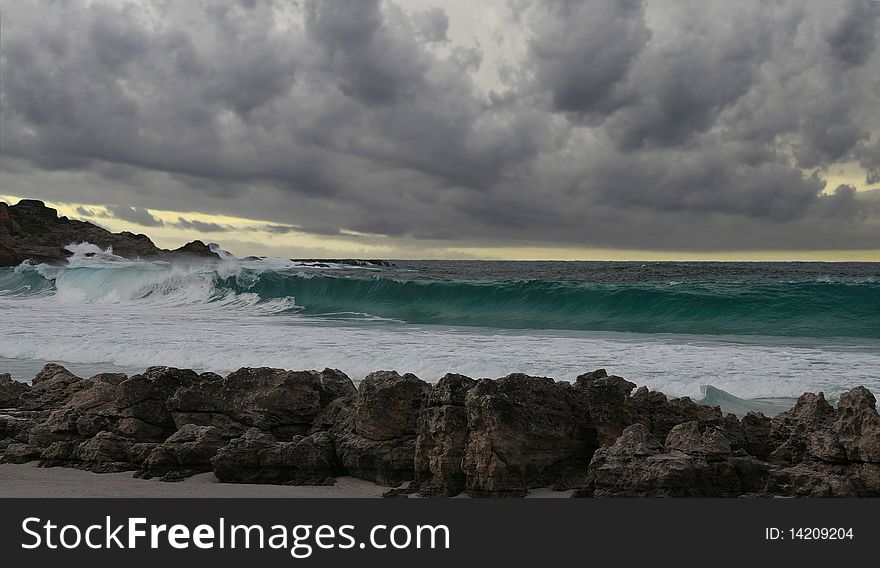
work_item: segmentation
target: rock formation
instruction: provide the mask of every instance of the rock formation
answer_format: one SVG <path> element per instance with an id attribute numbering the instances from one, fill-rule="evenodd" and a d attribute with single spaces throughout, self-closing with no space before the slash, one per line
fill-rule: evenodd
<path id="1" fill-rule="evenodd" d="M 29 390 L 29 386 L 20 382 L 12 380 L 10 374 L 6 373 L 0 373 L 0 409 L 5 408 L 11 408 L 18 407 L 20 395 Z"/>
<path id="2" fill-rule="evenodd" d="M 201 241 L 193 241 L 173 251 L 158 248 L 146 235 L 127 232 L 114 233 L 88 222 L 59 217 L 56 210 L 37 200 L 23 199 L 13 206 L 0 201 L 0 266 L 16 266 L 25 261 L 52 264 L 63 264 L 72 253 L 66 249 L 66 245 L 87 242 L 104 249 L 111 248 L 115 255 L 131 259 L 142 259 L 183 260 L 188 261 L 212 259 L 217 261 L 220 257 Z"/>
<path id="3" fill-rule="evenodd" d="M 211 470 L 220 482 L 254 483 L 329 484 L 342 474 L 397 488 L 388 495 L 401 496 L 416 491 L 425 496 L 523 496 L 532 488 L 574 489 L 578 497 L 649 496 L 702 497 L 765 496 L 880 496 L 880 419 L 873 394 L 861 386 L 842 394 L 835 408 L 820 394 L 805 393 L 793 408 L 770 419 L 756 412 L 740 418 L 683 398 L 671 399 L 601 370 L 583 374 L 573 383 L 515 373 L 494 381 L 449 374 L 432 386 L 411 374 L 382 371 L 368 375 L 357 388 L 344 373 L 334 370 L 296 372 L 270 368 L 241 369 L 226 376 L 156 366 L 134 376 L 106 373 L 83 379 L 55 364 L 47 364 L 27 387 L 0 373 L 0 400 L 7 409 L 0 413 L 0 461 L 19 463 L 38 459 L 42 466 L 76 467 L 98 472 L 134 471 L 136 476 L 174 481 Z"/>

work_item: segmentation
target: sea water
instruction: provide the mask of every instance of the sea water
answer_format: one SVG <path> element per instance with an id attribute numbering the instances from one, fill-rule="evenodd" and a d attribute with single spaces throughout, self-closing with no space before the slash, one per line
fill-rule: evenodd
<path id="1" fill-rule="evenodd" d="M 724 397 L 716 388 L 741 398 L 789 399 L 807 391 L 824 391 L 830 398 L 859 384 L 880 393 L 880 263 L 716 263 L 397 261 L 390 267 L 300 262 L 277 259 L 240 260 L 230 257 L 212 264 L 186 265 L 125 260 L 85 243 L 70 247 L 74 254 L 68 266 L 25 265 L 0 269 L 0 370 L 26 381 L 47 361 L 61 362 L 80 375 L 112 370 L 136 372 L 154 364 L 225 373 L 247 365 L 296 369 L 339 368 L 357 382 L 369 372 L 382 369 L 411 372 L 432 383 L 448 372 L 495 378 L 515 371 L 573 381 L 579 374 L 599 367 L 673 396 Z"/>

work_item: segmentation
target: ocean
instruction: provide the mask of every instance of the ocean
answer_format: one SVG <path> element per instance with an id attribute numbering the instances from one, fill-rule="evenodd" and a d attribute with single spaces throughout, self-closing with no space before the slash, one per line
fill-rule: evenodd
<path id="1" fill-rule="evenodd" d="M 729 407 L 754 398 L 753 405 L 786 403 L 806 391 L 824 391 L 830 398 L 859 384 L 880 393 L 880 263 L 394 261 L 391 268 L 269 259 L 241 260 L 230 257 L 216 264 L 190 266 L 125 260 L 87 244 L 70 247 L 75 253 L 67 267 L 25 266 L 0 269 L 0 372 L 10 372 L 17 380 L 29 380 L 46 361 L 57 361 L 83 376 L 114 369 L 134 373 L 154 364 L 225 373 L 247 365 L 298 369 L 340 368 L 357 382 L 369 372 L 382 369 L 411 372 L 432 383 L 448 372 L 495 378 L 517 371 L 571 381 L 581 373 L 600 368 L 673 396 L 689 396 L 711 402 L 722 397 Z"/>

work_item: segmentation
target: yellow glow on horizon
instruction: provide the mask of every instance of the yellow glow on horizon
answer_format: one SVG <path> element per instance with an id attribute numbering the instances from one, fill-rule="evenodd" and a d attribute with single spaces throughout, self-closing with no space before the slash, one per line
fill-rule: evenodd
<path id="1" fill-rule="evenodd" d="M 101 214 L 107 214 L 108 210 L 101 205 L 46 201 L 47 206 L 57 209 L 60 215 L 95 222 L 113 231 L 128 231 L 147 234 L 161 248 L 175 248 L 196 239 L 208 242 L 216 242 L 237 256 L 266 255 L 325 258 L 330 257 L 412 259 L 536 260 L 557 260 L 566 261 L 585 260 L 608 261 L 783 261 L 880 262 L 880 250 L 804 250 L 732 251 L 655 251 L 649 250 L 527 246 L 523 247 L 451 246 L 422 247 L 403 244 L 398 245 L 386 237 L 343 230 L 339 236 L 317 235 L 295 230 L 280 235 L 259 228 L 280 224 L 270 221 L 204 213 L 148 209 L 151 215 L 164 222 L 163 226 L 147 227 L 113 217 L 84 217 L 75 210 L 81 206 Z M 216 224 L 229 228 L 222 232 L 206 232 L 174 226 L 180 216 L 191 221 Z M 368 237 L 374 240 L 388 240 L 388 244 L 379 245 L 362 242 L 358 237 Z M 22 198 L 0 194 L 0 200 L 12 204 Z"/>
<path id="2" fill-rule="evenodd" d="M 392 251 L 392 247 L 359 242 L 346 234 L 337 237 L 312 234 L 296 230 L 280 234 L 271 232 L 268 227 L 282 225 L 277 222 L 187 211 L 176 211 L 148 209 L 151 215 L 165 224 L 160 226 L 146 226 L 109 216 L 109 210 L 103 205 L 45 201 L 47 206 L 57 209 L 60 215 L 96 223 L 114 232 L 125 231 L 147 234 L 156 245 L 165 248 L 176 248 L 195 239 L 210 242 L 217 242 L 223 247 L 223 241 L 240 242 L 253 242 L 275 249 L 287 246 L 299 249 L 312 249 L 346 256 L 353 252 L 358 255 L 373 256 L 386 254 Z M 181 216 L 187 220 L 220 225 L 227 230 L 220 232 L 207 232 L 175 226 Z M 97 217 L 84 216 L 77 211 L 78 206 L 98 213 Z M 251 250 L 232 251 L 237 257 L 263 253 Z M 0 195 L 0 200 L 14 204 L 20 197 Z"/>
<path id="3" fill-rule="evenodd" d="M 591 249 L 540 247 L 498 247 L 496 248 L 463 248 L 447 249 L 458 257 L 464 256 L 472 259 L 501 260 L 620 261 L 647 261 L 651 262 L 670 261 L 716 261 L 731 262 L 794 261 L 817 262 L 880 262 L 880 250 L 820 250 L 798 251 L 773 250 L 761 251 L 664 251 L 605 249 Z"/>

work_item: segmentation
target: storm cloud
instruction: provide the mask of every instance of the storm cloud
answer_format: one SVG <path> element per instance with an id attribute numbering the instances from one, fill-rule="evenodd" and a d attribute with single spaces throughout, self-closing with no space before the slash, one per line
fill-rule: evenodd
<path id="1" fill-rule="evenodd" d="M 523 0 L 480 3 L 493 17 L 470 20 L 466 2 L 343 0 L 192 2 L 37 1 L 2 3 L 0 50 L 0 166 L 4 193 L 75 203 L 105 204 L 114 217 L 149 227 L 163 224 L 148 209 L 230 215 L 268 221 L 269 232 L 357 233 L 406 246 L 571 246 L 661 250 L 880 249 L 880 202 L 869 189 L 880 183 L 880 3 L 863 0 L 818 2 L 737 0 Z M 180 218 L 174 227 L 221 233 L 226 226 Z M 843 165 L 860 172 L 858 180 L 829 181 Z"/>

